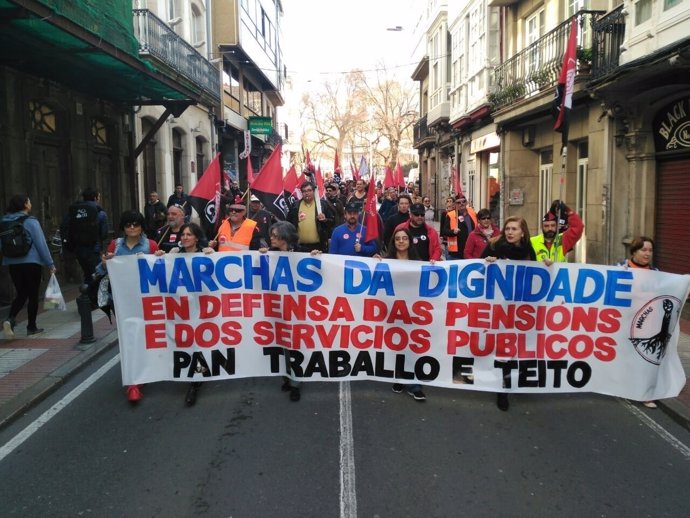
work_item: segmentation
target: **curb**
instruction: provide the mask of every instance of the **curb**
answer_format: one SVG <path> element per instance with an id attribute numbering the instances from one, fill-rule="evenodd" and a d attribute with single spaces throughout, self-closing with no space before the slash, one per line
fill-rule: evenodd
<path id="1" fill-rule="evenodd" d="M 8 425 L 22 413 L 46 398 L 60 387 L 70 378 L 118 342 L 117 329 L 113 329 L 104 336 L 91 344 L 84 344 L 76 343 L 75 348 L 82 350 L 82 352 L 57 368 L 47 376 L 23 391 L 0 407 L 0 429 Z"/>
<path id="2" fill-rule="evenodd" d="M 657 400 L 658 407 L 680 425 L 684 427 L 685 429 L 690 430 L 690 408 L 676 398 L 667 398 L 669 399 Z"/>

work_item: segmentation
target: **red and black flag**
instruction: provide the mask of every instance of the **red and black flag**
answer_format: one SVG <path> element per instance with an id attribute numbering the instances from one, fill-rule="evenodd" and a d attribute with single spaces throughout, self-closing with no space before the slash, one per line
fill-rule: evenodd
<path id="1" fill-rule="evenodd" d="M 287 206 L 283 194 L 283 178 L 281 160 L 281 150 L 282 146 L 278 145 L 273 151 L 268 159 L 261 168 L 250 187 L 252 193 L 261 201 L 265 208 L 273 214 L 279 219 L 284 220 L 287 213 Z"/>
<path id="2" fill-rule="evenodd" d="M 576 69 L 577 24 L 577 19 L 573 17 L 571 30 L 563 60 L 558 83 L 555 94 L 553 109 L 553 115 L 555 119 L 554 130 L 562 133 L 562 145 L 567 147 L 570 112 L 572 107 L 572 99 Z"/>
<path id="3" fill-rule="evenodd" d="M 195 186 L 189 194 L 189 202 L 196 211 L 199 216 L 201 226 L 209 239 L 212 239 L 215 233 L 217 218 L 220 211 L 220 195 L 222 180 L 222 173 L 220 163 L 220 154 L 218 154 L 210 163 Z"/>

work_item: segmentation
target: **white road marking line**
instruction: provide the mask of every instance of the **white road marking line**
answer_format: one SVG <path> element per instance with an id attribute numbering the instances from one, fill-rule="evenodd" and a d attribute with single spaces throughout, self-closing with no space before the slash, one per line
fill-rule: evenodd
<path id="1" fill-rule="evenodd" d="M 340 518 L 356 518 L 357 514 L 354 449 L 354 442 L 353 437 L 350 382 L 346 382 L 339 383 L 340 423 Z"/>
<path id="2" fill-rule="evenodd" d="M 28 439 L 45 424 L 104 375 L 114 366 L 120 361 L 119 353 L 110 360 L 54 405 L 40 416 L 3 446 L 0 449 L 0 462 L 7 456 Z"/>
<path id="3" fill-rule="evenodd" d="M 690 460 L 690 448 L 652 419 L 634 404 L 626 400 L 621 399 L 620 401 L 635 415 L 663 439 L 682 454 L 687 460 Z"/>

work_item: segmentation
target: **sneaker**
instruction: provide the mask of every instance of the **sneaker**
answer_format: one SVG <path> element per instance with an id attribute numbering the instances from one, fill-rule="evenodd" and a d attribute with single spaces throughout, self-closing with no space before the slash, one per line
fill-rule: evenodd
<path id="1" fill-rule="evenodd" d="M 657 408 L 657 404 L 653 401 L 644 401 L 643 404 L 646 408 L 654 409 Z"/>
<path id="2" fill-rule="evenodd" d="M 403 385 L 401 384 L 396 384 L 398 383 L 394 384 L 393 383 L 392 390 L 395 393 L 401 393 L 403 390 Z"/>
<path id="3" fill-rule="evenodd" d="M 127 388 L 127 399 L 132 403 L 136 403 L 141 400 L 143 396 L 139 387 L 139 385 L 132 385 Z"/>
<path id="4" fill-rule="evenodd" d="M 45 330 L 42 328 L 32 328 L 34 329 L 27 328 L 27 336 L 29 336 L 37 334 L 42 332 Z"/>
<path id="5" fill-rule="evenodd" d="M 300 389 L 295 387 L 294 387 L 290 389 L 289 399 L 294 402 L 296 402 L 300 400 L 301 396 Z"/>
<path id="6" fill-rule="evenodd" d="M 185 399 L 185 404 L 190 407 L 194 405 L 196 401 L 197 395 L 198 387 L 192 384 L 188 389 Z"/>
<path id="7" fill-rule="evenodd" d="M 414 390 L 408 390 L 408 394 L 416 400 L 419 401 L 423 401 L 427 398 L 421 389 L 416 389 Z"/>
<path id="8" fill-rule="evenodd" d="M 11 339 L 15 337 L 12 324 L 9 320 L 7 320 L 3 322 L 3 329 L 4 337 L 7 339 Z"/>

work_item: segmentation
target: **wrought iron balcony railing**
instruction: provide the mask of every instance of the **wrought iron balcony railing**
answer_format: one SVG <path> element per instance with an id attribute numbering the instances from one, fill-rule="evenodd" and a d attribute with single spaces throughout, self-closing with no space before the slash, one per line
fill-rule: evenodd
<path id="1" fill-rule="evenodd" d="M 427 123 L 427 116 L 425 115 L 414 124 L 413 133 L 413 146 L 417 146 L 418 144 L 429 136 L 429 129 Z"/>
<path id="2" fill-rule="evenodd" d="M 598 79 L 612 72 L 617 69 L 620 63 L 621 46 L 625 37 L 625 17 L 623 13 L 623 3 L 615 9 L 592 23 L 593 34 L 592 73 L 592 79 Z"/>
<path id="3" fill-rule="evenodd" d="M 147 9 L 133 9 L 135 35 L 139 43 L 139 54 L 152 56 L 186 78 L 195 85 L 203 89 L 206 94 L 216 101 L 220 101 L 220 72 L 191 45 L 172 30 L 169 26 Z"/>
<path id="4" fill-rule="evenodd" d="M 578 75 L 590 73 L 593 56 L 595 50 L 592 45 L 592 23 L 605 11 L 580 11 L 533 43 L 494 69 L 494 91 L 487 97 L 495 109 L 499 109 L 516 101 L 552 87 L 557 83 L 567 42 L 570 32 L 573 18 L 577 19 L 579 31 L 578 36 Z"/>

